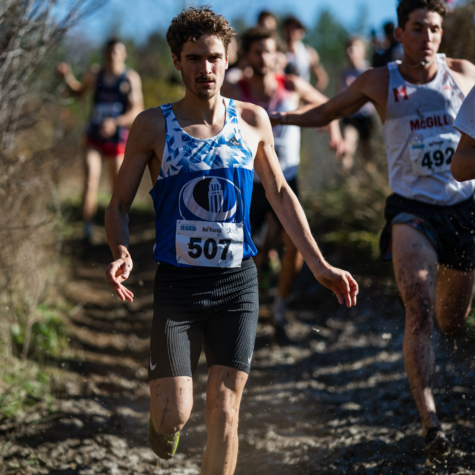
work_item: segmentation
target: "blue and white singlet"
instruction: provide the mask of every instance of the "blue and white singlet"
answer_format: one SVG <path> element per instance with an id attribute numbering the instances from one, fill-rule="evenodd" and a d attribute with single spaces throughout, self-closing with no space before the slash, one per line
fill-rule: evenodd
<path id="1" fill-rule="evenodd" d="M 252 194 L 254 157 L 241 133 L 234 101 L 225 98 L 226 116 L 224 127 L 216 136 L 206 139 L 193 138 L 181 128 L 173 112 L 171 104 L 161 106 L 166 122 L 166 140 L 159 177 L 150 193 L 153 199 L 156 216 L 156 240 L 154 248 L 154 258 L 157 262 L 177 266 L 240 267 L 243 259 L 256 255 L 257 251 L 251 239 L 249 212 Z"/>

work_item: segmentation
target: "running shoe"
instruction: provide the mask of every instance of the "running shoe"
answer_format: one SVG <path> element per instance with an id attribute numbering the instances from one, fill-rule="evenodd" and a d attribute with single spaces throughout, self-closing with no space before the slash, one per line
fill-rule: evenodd
<path id="1" fill-rule="evenodd" d="M 444 459 L 450 454 L 451 450 L 451 444 L 440 427 L 429 428 L 426 435 L 424 438 L 425 444 L 425 452 L 428 458 L 431 462 L 435 462 L 440 461 Z"/>
<path id="2" fill-rule="evenodd" d="M 168 460 L 173 457 L 177 449 L 179 440 L 180 432 L 174 433 L 176 434 L 166 435 L 158 434 L 154 428 L 152 421 L 149 418 L 147 433 L 150 446 L 153 452 L 161 459 Z"/>

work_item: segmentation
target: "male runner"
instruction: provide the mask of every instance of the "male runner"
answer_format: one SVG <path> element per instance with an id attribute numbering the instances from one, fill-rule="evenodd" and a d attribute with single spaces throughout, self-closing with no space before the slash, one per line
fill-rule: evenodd
<path id="1" fill-rule="evenodd" d="M 241 47 L 245 58 L 254 72 L 249 79 L 241 79 L 236 85 L 225 82 L 221 91 L 224 96 L 259 105 L 268 112 L 294 110 L 298 108 L 300 101 L 317 105 L 327 101 L 327 98 L 298 76 L 276 74 L 277 54 L 277 41 L 272 31 L 260 27 L 256 27 L 245 32 L 241 39 Z M 276 343 L 284 345 L 290 342 L 285 330 L 285 314 L 288 300 L 294 284 L 295 278 L 303 263 L 301 256 L 288 234 L 276 222 L 277 233 L 282 231 L 282 239 L 284 246 L 284 251 L 279 279 L 278 296 L 273 306 L 272 318 L 275 329 Z M 275 149 L 284 177 L 298 198 L 297 174 L 300 162 L 300 128 L 293 126 L 278 126 L 273 128 Z M 263 225 L 267 214 L 272 211 L 272 207 L 266 197 L 266 192 L 260 179 L 255 173 L 250 214 L 251 229 L 254 235 Z M 337 120 L 330 127 L 330 143 L 336 148 L 343 143 Z M 268 249 L 263 245 L 256 259 L 256 265 L 259 270 L 265 256 L 263 251 Z"/>
<path id="2" fill-rule="evenodd" d="M 257 253 L 250 237 L 249 214 L 254 164 L 279 218 L 318 280 L 334 291 L 340 302 L 350 306 L 356 303 L 357 285 L 349 273 L 334 268 L 325 261 L 312 236 L 301 206 L 282 175 L 273 147 L 273 134 L 267 114 L 258 106 L 223 98 L 220 93 L 227 64 L 226 48 L 234 33 L 228 22 L 205 7 L 184 9 L 172 22 L 167 33 L 175 67 L 180 71 L 186 88 L 185 97 L 178 102 L 147 110 L 139 115 L 132 126 L 123 163 L 106 216 L 106 228 L 108 241 L 115 259 L 106 271 L 107 278 L 121 299 L 132 301 L 134 295 L 123 284 L 130 274 L 133 264 L 128 248 L 128 212 L 145 169 L 149 168 L 153 185 L 151 193 L 156 211 L 156 240 L 153 256 L 158 263 L 154 292 L 155 299 L 150 348 L 149 375 L 151 398 L 151 419 L 148 430 L 150 444 L 158 457 L 169 458 L 175 453 L 180 431 L 188 420 L 193 406 L 192 375 L 197 365 L 203 341 L 208 367 L 207 399 L 205 417 L 208 437 L 202 465 L 202 474 L 233 474 L 236 466 L 238 443 L 237 427 L 240 401 L 250 368 L 258 316 L 257 275 L 252 256 Z"/>
<path id="3" fill-rule="evenodd" d="M 106 44 L 104 50 L 104 65 L 100 70 L 95 66 L 86 73 L 82 83 L 76 80 L 70 66 L 65 63 L 60 63 L 57 68 L 58 73 L 63 77 L 66 84 L 74 95 L 81 97 L 89 90 L 94 90 L 92 115 L 86 130 L 85 163 L 85 177 L 83 195 L 83 219 L 85 223 L 84 236 L 89 242 L 92 231 L 92 220 L 95 214 L 97 206 L 97 192 L 99 185 L 102 163 L 102 157 L 106 158 L 112 190 L 123 159 L 129 128 L 137 115 L 143 110 L 143 102 L 140 76 L 134 71 L 125 66 L 126 49 L 124 44 L 117 39 L 111 39 Z"/>
<path id="4" fill-rule="evenodd" d="M 454 177 L 458 181 L 463 181 L 475 179 L 475 88 L 473 88 L 463 103 L 461 107 L 454 123 L 454 127 L 461 132 L 461 139 L 452 160 L 451 167 L 451 171 Z"/>
<path id="5" fill-rule="evenodd" d="M 405 50 L 402 63 L 393 62 L 386 67 L 369 70 L 361 75 L 344 91 L 320 107 L 306 106 L 294 112 L 274 114 L 273 122 L 307 126 L 322 126 L 337 118 L 354 113 L 369 101 L 373 102 L 382 121 L 389 166 L 389 182 L 394 194 L 387 199 L 386 212 L 387 224 L 383 232 L 381 246 L 385 259 L 393 259 L 397 284 L 406 308 L 406 321 L 403 352 L 405 366 L 414 398 L 422 420 L 423 433 L 429 458 L 436 459 L 448 454 L 450 447 L 437 418 L 432 388 L 435 366 L 434 348 L 431 340 L 434 316 L 441 330 L 450 335 L 461 333 L 470 307 L 475 265 L 475 243 L 473 239 L 475 206 L 473 198 L 474 182 L 457 183 L 450 172 L 450 161 L 460 138 L 452 124 L 465 96 L 475 83 L 475 66 L 465 60 L 456 60 L 437 54 L 442 36 L 442 19 L 446 10 L 443 0 L 401 0 L 397 8 L 398 18 L 397 38 Z"/>
<path id="6" fill-rule="evenodd" d="M 371 162 L 372 156 L 372 150 L 370 141 L 373 129 L 373 122 L 374 106 L 369 102 L 354 114 L 343 118 L 341 122 L 345 144 L 345 152 L 342 158 L 342 164 L 345 171 L 350 171 L 354 164 L 354 158 L 359 144 L 361 148 L 362 156 L 365 163 Z M 340 77 L 340 83 L 339 90 L 343 91 L 359 76 L 369 68 L 369 65 L 365 58 L 366 54 L 366 45 L 362 37 L 350 37 L 346 44 L 346 53 L 348 66 L 342 70 Z"/>
<path id="7" fill-rule="evenodd" d="M 289 16 L 284 21 L 284 27 L 285 39 L 287 46 L 287 58 L 288 62 L 286 72 L 295 74 L 310 82 L 312 74 L 315 79 L 316 88 L 323 91 L 328 84 L 328 75 L 320 61 L 320 58 L 316 50 L 310 46 L 303 43 L 302 41 L 305 35 L 306 31 L 304 26 L 299 19 L 293 16 Z"/>

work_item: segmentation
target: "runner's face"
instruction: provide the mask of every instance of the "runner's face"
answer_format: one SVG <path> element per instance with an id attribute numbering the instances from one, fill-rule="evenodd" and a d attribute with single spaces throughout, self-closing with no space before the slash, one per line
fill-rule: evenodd
<path id="1" fill-rule="evenodd" d="M 404 51 L 405 62 L 420 63 L 424 62 L 429 63 L 434 61 L 436 53 L 438 52 L 443 33 L 442 28 L 442 18 L 438 13 L 429 11 L 426 9 L 417 9 L 410 14 L 404 29 L 398 27 L 396 30 L 396 39 L 402 44 Z"/>
<path id="2" fill-rule="evenodd" d="M 253 42 L 247 55 L 247 59 L 255 75 L 262 77 L 269 73 L 274 71 L 277 61 L 277 53 L 275 40 L 271 38 Z"/>
<path id="3" fill-rule="evenodd" d="M 224 45 L 222 41 L 219 37 L 212 35 L 205 35 L 195 42 L 189 41 L 185 42 L 179 60 L 174 54 L 173 57 L 175 68 L 181 72 L 183 81 L 187 89 L 199 98 L 207 99 L 213 97 L 218 94 L 224 80 L 224 75 L 228 65 L 227 57 Z"/>
<path id="4" fill-rule="evenodd" d="M 105 52 L 105 58 L 106 66 L 110 67 L 119 66 L 123 65 L 127 57 L 126 53 L 126 49 L 125 45 L 121 43 L 117 43 Z"/>
<path id="5" fill-rule="evenodd" d="M 346 50 L 349 62 L 352 66 L 357 67 L 361 65 L 365 60 L 366 51 L 365 44 L 361 41 L 357 40 L 352 42 Z"/>

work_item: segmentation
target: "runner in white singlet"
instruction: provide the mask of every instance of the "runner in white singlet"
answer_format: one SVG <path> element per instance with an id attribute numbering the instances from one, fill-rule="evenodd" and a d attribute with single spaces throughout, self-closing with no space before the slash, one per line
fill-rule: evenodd
<path id="1" fill-rule="evenodd" d="M 308 82 L 310 82 L 311 76 L 314 76 L 316 88 L 323 91 L 329 83 L 328 75 L 320 62 L 320 58 L 316 50 L 310 46 L 303 43 L 302 41 L 305 35 L 305 28 L 298 18 L 289 15 L 284 21 L 284 27 L 285 39 L 287 46 L 287 67 L 285 72 L 289 74 L 293 74 L 297 75 Z"/>
<path id="2" fill-rule="evenodd" d="M 450 451 L 450 444 L 442 430 L 436 411 L 432 388 L 435 365 L 434 347 L 431 338 L 435 318 L 442 331 L 449 335 L 456 335 L 462 332 L 470 307 L 475 265 L 475 205 L 473 197 L 474 182 L 458 183 L 450 173 L 450 164 L 460 136 L 452 124 L 465 96 L 475 84 L 475 66 L 467 61 L 450 59 L 437 54 L 442 36 L 442 19 L 446 11 L 443 0 L 401 0 L 397 8 L 398 18 L 397 39 L 404 48 L 403 62 L 367 71 L 357 78 L 346 90 L 318 108 L 307 106 L 293 112 L 273 114 L 272 123 L 306 126 L 322 126 L 337 118 L 354 113 L 367 102 L 373 102 L 383 123 L 391 188 L 395 193 L 388 198 L 385 212 L 387 223 L 381 239 L 383 258 L 392 258 L 398 287 L 406 308 L 406 324 L 403 349 L 404 363 L 414 398 L 421 417 L 426 452 L 430 460 L 443 459 Z"/>

